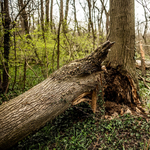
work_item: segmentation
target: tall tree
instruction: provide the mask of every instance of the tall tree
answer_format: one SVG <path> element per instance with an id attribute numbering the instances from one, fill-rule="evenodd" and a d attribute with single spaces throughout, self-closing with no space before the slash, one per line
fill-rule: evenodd
<path id="1" fill-rule="evenodd" d="M 76 11 L 76 7 L 75 0 L 73 0 L 73 4 L 74 14 L 74 20 L 75 24 L 74 29 L 74 34 L 76 30 L 77 27 L 78 34 L 80 37 L 80 32 L 77 18 Z"/>
<path id="2" fill-rule="evenodd" d="M 43 0 L 41 0 L 41 25 L 42 31 L 44 34 L 44 11 L 43 4 Z"/>
<path id="3" fill-rule="evenodd" d="M 46 25 L 50 24 L 49 23 L 49 0 L 46 0 Z"/>
<path id="4" fill-rule="evenodd" d="M 106 20 L 106 29 L 107 39 L 109 36 L 109 27 L 110 25 L 109 20 L 109 15 L 110 17 L 109 13 L 110 12 L 106 10 L 106 7 L 104 3 L 104 0 L 100 0 L 104 11 L 105 12 Z M 107 5 L 107 2 L 106 3 Z"/>
<path id="5" fill-rule="evenodd" d="M 46 62 L 45 60 L 46 64 L 46 75 L 44 75 L 45 79 L 47 75 L 48 78 L 48 56 L 47 51 L 46 38 L 45 33 L 44 20 L 44 13 L 43 0 L 41 0 L 41 20 L 42 34 L 45 46 L 44 49 L 45 50 L 44 59 L 46 58 Z"/>
<path id="6" fill-rule="evenodd" d="M 115 45 L 111 49 L 110 53 L 108 55 L 108 60 L 107 64 L 108 68 L 112 68 L 110 72 L 111 76 L 109 76 L 109 83 L 108 88 L 105 89 L 106 97 L 106 99 L 110 99 L 112 97 L 118 103 L 121 101 L 126 101 L 126 103 L 128 103 L 132 102 L 134 98 L 138 99 L 138 95 L 136 91 L 138 90 L 138 82 L 136 77 L 135 58 L 135 25 L 134 4 L 134 0 L 110 0 L 110 40 L 111 40 L 115 41 Z M 135 91 L 132 94 L 131 91 Z"/>
<path id="7" fill-rule="evenodd" d="M 58 29 L 57 38 L 57 69 L 59 69 L 59 65 L 60 51 L 60 31 L 63 20 L 63 0 L 60 0 L 60 9 L 59 7 L 60 11 L 60 16 Z"/>
<path id="8" fill-rule="evenodd" d="M 8 75 L 9 69 L 9 61 L 10 45 L 10 26 L 11 20 L 9 14 L 9 9 L 8 0 L 3 0 L 5 1 L 1 3 L 2 19 L 3 19 L 4 35 L 4 54 L 3 59 L 5 59 L 1 61 L 4 61 L 3 66 L 3 80 L 2 87 L 4 93 L 7 90 L 9 81 L 9 73 Z"/>
<path id="9" fill-rule="evenodd" d="M 121 0 L 117 1 L 117 0 L 112 1 L 110 0 L 110 40 L 112 40 L 116 42 L 116 43 L 109 54 L 109 61 L 110 61 L 112 66 L 115 67 L 119 65 L 126 69 L 127 70 L 133 75 L 135 76 L 135 58 L 134 60 L 135 52 L 135 25 L 134 6 L 134 0 Z"/>
<path id="10" fill-rule="evenodd" d="M 38 32 L 40 29 L 40 3 L 39 0 L 37 6 L 38 4 L 37 8 L 38 6 L 38 18 L 37 22 L 38 26 Z M 39 36 L 39 35 L 38 34 L 38 36 Z"/>
<path id="11" fill-rule="evenodd" d="M 91 12 L 91 8 L 92 4 L 91 6 L 91 0 L 87 0 L 88 4 L 89 12 L 89 33 L 90 31 L 90 26 L 92 30 L 93 42 L 93 50 L 95 47 L 95 40 L 96 38 L 94 30 L 92 18 Z"/>
<path id="12" fill-rule="evenodd" d="M 98 40 L 97 44 L 101 43 L 104 39 L 104 35 L 102 31 L 103 31 L 102 24 L 103 24 L 102 20 L 103 22 L 103 16 L 104 8 L 102 5 L 100 10 L 99 8 L 95 6 L 95 7 L 98 11 L 97 19 L 98 31 L 98 35 L 97 42 Z M 105 0 L 103 0 L 103 1 L 104 1 Z"/>
<path id="13" fill-rule="evenodd" d="M 53 29 L 53 0 L 51 0 L 50 13 L 50 26 L 52 32 Z"/>
<path id="14" fill-rule="evenodd" d="M 66 0 L 66 3 L 65 14 L 63 22 L 63 32 L 66 33 L 67 33 L 67 25 L 68 27 L 67 22 L 68 15 L 69 7 L 69 0 Z"/>
<path id="15" fill-rule="evenodd" d="M 76 13 L 76 9 L 75 0 L 73 0 L 73 4 L 74 14 L 74 20 L 75 24 L 74 29 L 74 34 L 76 30 L 77 27 L 78 34 L 80 37 L 80 32 L 77 19 Z"/>

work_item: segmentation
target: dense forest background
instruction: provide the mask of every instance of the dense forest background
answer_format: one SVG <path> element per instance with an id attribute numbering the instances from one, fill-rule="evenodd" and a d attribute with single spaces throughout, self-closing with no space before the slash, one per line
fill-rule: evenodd
<path id="1" fill-rule="evenodd" d="M 110 39 L 110 19 L 109 0 L 0 0 L 0 105 L 3 106 L 11 99 L 23 93 L 39 83 L 48 77 L 56 70 L 74 60 L 82 58 L 94 51 L 98 46 Z M 149 119 L 143 117 L 129 115 L 133 114 L 127 110 L 127 113 L 120 115 L 121 113 L 115 116 L 115 112 L 111 117 L 111 120 L 105 113 L 103 90 L 100 90 L 97 96 L 98 111 L 94 115 L 88 103 L 82 103 L 72 107 L 59 116 L 47 123 L 42 129 L 35 133 L 35 132 L 16 144 L 12 149 L 66 149 L 70 150 L 77 149 L 141 149 L 148 149 L 150 144 L 150 123 Z M 150 30 L 149 26 L 150 18 L 150 0 L 135 0 L 135 33 L 136 35 L 135 60 L 142 62 L 146 60 L 150 61 Z M 148 113 L 150 112 L 150 75 L 149 70 L 145 71 L 150 67 L 139 67 L 138 63 L 136 73 L 138 78 L 139 94 L 143 103 Z M 25 106 L 29 104 L 26 102 Z M 15 114 L 16 117 L 19 113 Z M 1 131 L 3 130 L 1 126 Z"/>
<path id="2" fill-rule="evenodd" d="M 108 0 L 89 0 L 79 1 L 71 0 L 61 1 L 54 0 L 36 1 L 30 0 L 26 1 L 20 0 L 4 0 L 6 1 L 1 0 L 0 15 L 0 60 L 0 88 L 2 96 L 0 102 L 10 99 L 12 95 L 11 92 L 16 90 L 17 94 L 33 86 L 46 78 L 54 71 L 65 64 L 75 59 L 81 58 L 90 53 L 99 45 L 101 44 L 109 38 L 109 5 Z M 147 54 L 149 54 L 149 44 L 150 42 L 148 38 L 149 34 L 149 26 L 148 28 L 150 10 L 148 9 L 149 5 L 149 1 L 137 0 L 135 9 L 145 12 L 142 15 L 136 16 L 136 33 L 137 51 L 139 46 L 138 43 L 141 39 L 143 42 L 144 48 Z M 9 97 L 7 94 L 9 91 Z"/>

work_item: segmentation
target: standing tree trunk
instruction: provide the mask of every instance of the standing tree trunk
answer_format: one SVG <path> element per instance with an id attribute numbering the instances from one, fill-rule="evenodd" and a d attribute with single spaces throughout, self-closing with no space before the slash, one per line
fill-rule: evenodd
<path id="1" fill-rule="evenodd" d="M 142 76 L 145 76 L 146 74 L 146 70 L 145 57 L 145 53 L 142 45 L 142 41 L 140 41 L 140 50 L 141 60 L 141 64 Z"/>
<path id="2" fill-rule="evenodd" d="M 46 29 L 48 27 L 49 23 L 49 0 L 46 0 Z"/>
<path id="3" fill-rule="evenodd" d="M 80 37 L 80 32 L 77 19 L 76 13 L 76 9 L 75 0 L 73 0 L 73 4 L 74 12 L 74 17 L 75 25 L 74 30 L 74 34 L 75 36 L 76 29 L 77 27 L 78 34 Z"/>
<path id="4" fill-rule="evenodd" d="M 9 74 L 8 76 L 9 68 L 9 61 L 10 45 L 10 27 L 11 19 L 10 21 L 9 11 L 8 0 L 5 0 L 5 1 L 1 3 L 2 15 L 3 22 L 4 32 L 4 57 L 3 72 L 3 79 L 2 88 L 4 93 L 7 90 L 9 82 Z"/>
<path id="5" fill-rule="evenodd" d="M 43 37 L 44 40 L 44 11 L 43 4 L 43 0 L 41 0 L 41 25 Z"/>
<path id="6" fill-rule="evenodd" d="M 138 87 L 138 84 L 136 76 L 136 69 L 134 55 L 135 57 L 135 29 L 134 4 L 134 0 L 110 0 L 110 40 L 114 40 L 116 44 L 112 47 L 111 51 L 108 56 L 108 58 L 106 62 L 108 68 L 111 68 L 109 73 L 109 77 L 108 75 L 106 75 L 108 85 L 105 89 L 105 96 L 107 100 L 114 101 L 117 103 L 124 101 L 127 103 L 133 102 L 134 97 L 137 97 L 138 97 L 136 92 L 134 96 L 130 93 L 132 92 L 130 91 L 137 91 Z M 129 82 L 126 81 L 128 78 Z M 131 83 L 132 80 L 132 85 Z"/>
<path id="7" fill-rule="evenodd" d="M 57 69 L 59 69 L 59 65 L 60 51 L 60 31 L 63 20 L 63 0 L 60 0 L 60 9 L 59 7 L 60 11 L 60 17 L 58 29 L 57 38 Z"/>
<path id="8" fill-rule="evenodd" d="M 40 2 L 38 0 L 38 18 L 37 22 L 38 26 L 38 33 L 40 30 Z M 39 36 L 39 35 L 38 34 L 38 36 Z"/>
<path id="9" fill-rule="evenodd" d="M 107 40 L 109 37 L 109 32 L 110 32 L 109 28 L 110 24 L 109 17 L 110 15 L 108 10 L 108 13 L 104 4 L 104 0 L 100 0 L 104 10 L 106 18 L 106 28 Z"/>
<path id="10" fill-rule="evenodd" d="M 50 15 L 50 23 L 51 33 L 53 30 L 53 0 L 51 0 Z"/>
<path id="11" fill-rule="evenodd" d="M 112 1 L 110 0 L 110 25 L 111 30 L 110 35 L 110 40 L 112 40 L 113 39 L 116 43 L 114 47 L 112 49 L 108 56 L 110 62 L 112 67 L 116 67 L 119 65 L 121 66 L 128 71 L 134 76 L 135 76 L 135 58 L 134 60 L 135 52 L 135 25 L 134 6 L 134 0 L 128 0 Z"/>
<path id="12" fill-rule="evenodd" d="M 97 26 L 98 30 L 98 39 L 97 37 L 98 43 L 97 41 L 98 44 L 102 43 L 103 39 L 104 38 L 100 38 L 104 36 L 102 30 L 102 26 L 101 28 L 102 24 L 102 18 L 104 9 L 102 5 L 101 7 L 101 11 L 100 9 L 96 7 L 96 8 L 98 11 L 97 21 L 98 23 L 97 22 L 98 28 Z M 104 1 L 105 0 L 103 0 L 103 1 Z"/>
<path id="13" fill-rule="evenodd" d="M 66 0 L 66 3 L 65 14 L 63 22 L 63 31 L 65 35 L 68 31 L 68 27 L 67 22 L 69 7 L 69 0 Z"/>
<path id="14" fill-rule="evenodd" d="M 44 78 L 48 77 L 48 60 L 47 47 L 45 33 L 44 20 L 44 11 L 43 4 L 43 0 L 41 0 L 41 22 L 42 34 L 44 42 L 45 47 L 44 51 L 45 50 L 44 58 L 42 59 L 44 59 L 46 63 L 46 75 L 44 75 Z M 47 60 L 45 60 L 45 59 L 46 59 Z"/>
<path id="15" fill-rule="evenodd" d="M 13 47 L 14 52 L 15 64 L 15 69 L 14 74 L 15 74 L 13 83 L 12 88 L 12 92 L 14 90 L 14 86 L 15 86 L 17 78 L 17 56 L 16 43 L 16 34 L 14 30 L 13 35 L 14 40 L 13 38 L 14 42 L 14 49 Z"/>
<path id="16" fill-rule="evenodd" d="M 34 32 L 35 28 L 35 12 L 33 10 L 32 17 L 33 22 L 32 25 L 32 29 Z M 32 9 L 34 9 L 34 2 L 32 0 Z"/>
<path id="17" fill-rule="evenodd" d="M 88 4 L 89 12 L 89 28 L 91 25 L 93 39 L 93 51 L 95 47 L 95 40 L 96 38 L 94 30 L 92 18 L 91 13 L 91 0 L 87 0 Z"/>

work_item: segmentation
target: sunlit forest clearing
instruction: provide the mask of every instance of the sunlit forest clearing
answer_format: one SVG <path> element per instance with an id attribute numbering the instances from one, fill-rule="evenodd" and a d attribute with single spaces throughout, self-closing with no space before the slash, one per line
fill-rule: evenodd
<path id="1" fill-rule="evenodd" d="M 98 0 L 44 0 L 1 0 L 0 3 L 0 149 L 25 150 L 33 149 L 46 150 L 101 150 L 105 149 L 124 150 L 128 149 L 133 150 L 150 149 L 150 37 L 149 26 L 150 16 L 150 1 L 140 0 L 122 0 L 118 1 Z M 139 11 L 143 14 L 134 14 Z"/>

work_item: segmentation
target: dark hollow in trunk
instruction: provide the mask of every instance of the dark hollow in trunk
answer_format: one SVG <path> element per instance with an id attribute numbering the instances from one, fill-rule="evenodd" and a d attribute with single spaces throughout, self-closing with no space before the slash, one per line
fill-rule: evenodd
<path id="1" fill-rule="evenodd" d="M 133 80 L 128 72 L 124 72 L 121 70 L 120 69 L 119 65 L 117 69 L 109 68 L 108 69 L 107 73 L 104 73 L 104 96 L 106 104 L 106 111 L 108 114 L 112 114 L 113 113 L 112 110 L 116 111 L 117 110 L 117 113 L 120 114 L 121 112 L 121 108 L 117 109 L 114 109 L 113 107 L 117 107 L 117 105 L 124 104 L 122 105 L 127 105 L 131 110 L 136 111 L 136 107 L 142 111 L 143 112 L 142 108 L 140 106 L 141 103 L 139 99 L 141 98 L 139 96 L 137 90 L 134 85 L 134 80 Z M 115 104 L 112 108 L 112 106 L 111 106 L 107 104 L 108 100 L 110 102 L 115 102 Z"/>

